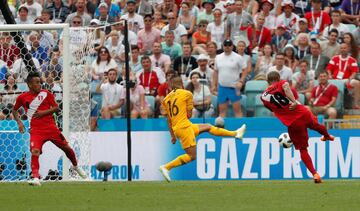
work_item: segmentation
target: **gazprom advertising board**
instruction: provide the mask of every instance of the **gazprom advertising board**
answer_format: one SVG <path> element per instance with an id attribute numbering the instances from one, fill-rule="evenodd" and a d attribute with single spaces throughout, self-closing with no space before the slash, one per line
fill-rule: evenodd
<path id="1" fill-rule="evenodd" d="M 260 119 L 254 118 L 245 118 L 241 119 L 226 119 L 226 128 L 234 130 L 246 122 L 248 129 L 242 141 L 230 137 L 217 137 L 204 133 L 197 137 L 197 159 L 189 164 L 173 169 L 170 173 L 172 180 L 226 180 L 253 179 L 306 179 L 311 178 L 311 174 L 306 169 L 300 158 L 299 152 L 293 148 L 285 149 L 278 144 L 278 137 L 281 133 L 286 132 L 286 128 L 275 118 Z M 162 176 L 158 170 L 159 166 L 171 161 L 184 152 L 179 143 L 171 144 L 169 133 L 164 119 L 156 120 L 141 120 L 133 121 L 132 144 L 132 162 L 133 180 L 151 181 L 156 180 L 163 180 Z M 323 178 L 360 178 L 360 130 L 329 130 L 336 138 L 334 142 L 320 142 L 320 134 L 310 131 L 309 136 L 309 146 L 308 150 L 313 160 L 316 169 Z M 127 134 L 124 120 L 111 121 L 101 122 L 101 130 L 107 129 L 107 132 L 95 132 L 90 134 L 91 161 L 90 172 L 91 179 L 102 180 L 104 175 L 96 170 L 95 164 L 100 161 L 108 161 L 112 163 L 113 167 L 107 179 L 123 181 L 127 180 Z M 45 176 L 49 169 L 57 170 L 62 153 L 49 142 L 44 147 L 40 160 L 41 166 L 40 173 Z"/>
<path id="2" fill-rule="evenodd" d="M 306 169 L 300 158 L 299 152 L 293 148 L 285 149 L 280 146 L 277 139 L 280 131 L 267 134 L 262 134 L 258 132 L 249 132 L 242 141 L 231 138 L 215 137 L 205 133 L 199 136 L 197 143 L 197 159 L 192 163 L 173 169 L 170 173 L 171 178 L 177 180 L 190 180 L 257 179 L 289 179 L 294 178 L 299 179 L 312 178 L 311 174 Z M 319 173 L 324 178 L 360 178 L 360 132 L 351 130 L 342 131 L 331 131 L 336 137 L 335 142 L 322 142 L 319 135 L 314 134 L 310 137 L 308 150 Z M 133 180 L 162 180 L 158 167 L 184 153 L 179 143 L 171 145 L 169 132 L 133 132 L 133 153 Z M 93 179 L 102 179 L 102 175 L 96 171 L 94 166 L 96 161 L 103 160 L 112 162 L 115 166 L 109 176 L 109 180 L 127 180 L 127 173 L 126 132 L 105 132 L 92 134 L 92 166 L 91 175 Z"/>

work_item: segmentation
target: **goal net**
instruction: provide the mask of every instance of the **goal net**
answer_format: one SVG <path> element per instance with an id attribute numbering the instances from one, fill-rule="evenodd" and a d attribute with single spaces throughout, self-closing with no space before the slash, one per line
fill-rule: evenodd
<path id="1" fill-rule="evenodd" d="M 34 71 L 30 66 L 35 66 L 36 70 L 40 72 L 42 77 L 42 88 L 50 91 L 55 95 L 55 99 L 59 105 L 60 111 L 53 115 L 58 126 L 75 152 L 78 160 L 78 166 L 88 173 L 90 172 L 90 143 L 89 139 L 91 106 L 90 99 L 90 67 L 93 60 L 95 32 L 93 28 L 69 28 L 67 24 L 30 24 L 26 25 L 1 25 L 0 30 L 0 158 L 0 181 L 12 181 L 27 180 L 31 175 L 30 161 L 31 157 L 29 142 L 30 135 L 28 130 L 23 134 L 19 133 L 17 125 L 11 113 L 16 97 L 29 90 L 25 81 L 29 71 Z M 57 180 L 62 179 L 67 180 L 75 178 L 70 170 L 70 163 L 65 155 L 49 141 L 43 147 L 40 159 L 40 175 L 43 180 Z M 21 118 L 27 129 L 29 124 L 24 109 L 19 109 Z"/>

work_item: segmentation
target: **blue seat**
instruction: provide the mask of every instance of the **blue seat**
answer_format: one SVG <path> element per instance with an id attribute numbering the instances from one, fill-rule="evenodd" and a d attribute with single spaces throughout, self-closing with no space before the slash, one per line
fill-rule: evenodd
<path id="1" fill-rule="evenodd" d="M 261 94 L 257 94 L 259 95 L 256 95 L 255 100 L 255 117 L 267 117 L 272 116 L 272 112 L 265 107 L 262 102 L 260 98 L 261 96 Z"/>
<path id="2" fill-rule="evenodd" d="M 29 91 L 27 84 L 28 83 L 17 83 L 18 89 L 23 92 Z"/>
<path id="3" fill-rule="evenodd" d="M 255 99 L 258 94 L 262 94 L 262 93 L 266 88 L 268 85 L 267 81 L 257 80 L 249 80 L 251 81 L 247 81 L 245 87 L 245 95 L 247 96 L 246 105 L 248 111 L 254 111 L 255 109 Z"/>
<path id="4" fill-rule="evenodd" d="M 241 109 L 244 117 L 245 115 L 246 117 L 247 111 L 247 96 L 245 95 L 241 95 L 240 103 L 241 105 Z M 228 106 L 227 116 L 230 117 L 235 117 L 235 113 L 234 113 L 232 104 L 230 102 Z"/>
<path id="5" fill-rule="evenodd" d="M 217 114 L 218 108 L 217 96 L 215 95 L 211 95 L 211 102 L 214 107 L 215 114 Z"/>
<path id="6" fill-rule="evenodd" d="M 345 24 L 350 32 L 352 33 L 356 31 L 355 30 L 358 28 L 353 24 Z"/>
<path id="7" fill-rule="evenodd" d="M 97 93 L 93 93 L 91 98 L 95 101 L 96 101 L 99 109 L 102 108 L 102 94 Z"/>
<path id="8" fill-rule="evenodd" d="M 145 97 L 147 102 L 148 102 L 152 111 L 156 110 L 155 109 L 155 97 L 154 96 L 146 95 Z"/>
<path id="9" fill-rule="evenodd" d="M 305 103 L 305 95 L 300 93 L 297 95 L 299 96 L 298 101 L 302 104 L 304 105 Z"/>

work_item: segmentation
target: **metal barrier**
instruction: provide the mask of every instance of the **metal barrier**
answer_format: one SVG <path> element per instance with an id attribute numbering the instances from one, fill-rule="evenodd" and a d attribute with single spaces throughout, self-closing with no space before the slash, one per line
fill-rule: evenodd
<path id="1" fill-rule="evenodd" d="M 325 125 L 327 129 L 360 129 L 360 119 L 324 119 L 324 125 Z"/>

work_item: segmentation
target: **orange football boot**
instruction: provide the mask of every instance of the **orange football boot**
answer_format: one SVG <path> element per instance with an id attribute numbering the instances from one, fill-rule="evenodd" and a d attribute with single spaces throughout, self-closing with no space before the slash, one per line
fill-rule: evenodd
<path id="1" fill-rule="evenodd" d="M 320 175 L 317 173 L 316 172 L 313 176 L 314 182 L 317 183 L 322 183 L 322 181 Z"/>

